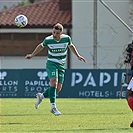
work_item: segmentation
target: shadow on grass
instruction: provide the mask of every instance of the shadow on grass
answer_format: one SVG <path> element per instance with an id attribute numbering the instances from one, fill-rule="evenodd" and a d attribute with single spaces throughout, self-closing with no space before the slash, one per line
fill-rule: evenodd
<path id="1" fill-rule="evenodd" d="M 6 116 L 35 116 L 35 115 L 39 116 L 40 115 L 40 116 L 44 115 L 48 115 L 49 114 L 0 114 L 1 117 Z"/>
<path id="2" fill-rule="evenodd" d="M 88 112 L 86 113 L 80 112 L 82 113 L 62 113 L 62 115 L 90 115 L 95 114 L 93 115 L 97 114 L 98 116 L 98 114 L 107 115 L 112 115 L 110 114 L 114 115 L 112 114 L 117 115 L 126 114 L 121 112 L 122 113 L 107 113 L 109 112 L 105 113 L 101 112 L 103 113 L 94 112 L 96 113 L 92 112 Z M 48 115 L 50 114 L 1 114 L 0 115 L 1 116 L 40 116 L 38 115 L 42 116 L 43 115 L 43 116 Z"/>
<path id="3" fill-rule="evenodd" d="M 17 125 L 26 124 L 28 123 L 0 123 L 0 125 Z"/>
<path id="4" fill-rule="evenodd" d="M 126 113 L 107 113 L 109 112 L 105 113 L 101 112 L 102 113 L 94 112 L 96 113 L 92 112 L 84 113 L 80 112 L 82 113 L 65 113 L 61 115 L 92 115 L 92 114 L 96 115 L 94 114 L 99 115 L 99 114 L 106 115 L 114 115 L 112 114 L 116 115 L 119 115 L 124 114 Z M 127 114 L 128 114 L 128 113 L 127 112 Z"/>
<path id="5" fill-rule="evenodd" d="M 59 130 L 34 130 L 32 131 L 31 129 L 31 132 L 78 132 L 76 131 L 80 132 L 79 131 L 82 133 L 84 132 L 95 131 L 99 132 L 102 131 L 100 132 L 105 131 L 105 132 L 108 131 L 112 131 L 112 132 L 116 130 L 121 131 L 122 130 L 126 132 L 126 131 L 130 129 L 131 128 L 122 128 L 108 129 L 105 128 L 101 129 L 103 128 L 99 129 L 91 129 L 88 128 L 84 129 L 73 129 Z"/>

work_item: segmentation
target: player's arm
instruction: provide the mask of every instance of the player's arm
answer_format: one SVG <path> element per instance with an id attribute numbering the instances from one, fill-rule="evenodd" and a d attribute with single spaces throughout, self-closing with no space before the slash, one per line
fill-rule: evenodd
<path id="1" fill-rule="evenodd" d="M 86 62 L 86 59 L 81 56 L 78 52 L 75 46 L 74 45 L 70 45 L 68 46 L 71 51 L 76 55 L 79 60 Z"/>
<path id="2" fill-rule="evenodd" d="M 39 44 L 31 54 L 27 54 L 25 57 L 26 59 L 30 59 L 34 56 L 38 54 L 44 47 L 43 48 L 42 44 Z"/>

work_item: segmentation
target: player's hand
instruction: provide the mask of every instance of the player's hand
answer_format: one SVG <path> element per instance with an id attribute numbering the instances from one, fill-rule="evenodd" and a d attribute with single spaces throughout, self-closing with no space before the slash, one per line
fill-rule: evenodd
<path id="1" fill-rule="evenodd" d="M 24 57 L 27 59 L 31 59 L 33 57 L 32 54 L 28 54 Z"/>
<path id="2" fill-rule="evenodd" d="M 78 59 L 81 61 L 87 62 L 86 59 L 81 56 L 78 56 Z"/>

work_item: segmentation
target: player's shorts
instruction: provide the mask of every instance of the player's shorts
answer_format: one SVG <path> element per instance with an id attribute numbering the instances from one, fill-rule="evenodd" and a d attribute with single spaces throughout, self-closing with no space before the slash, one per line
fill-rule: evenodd
<path id="1" fill-rule="evenodd" d="M 132 90 L 133 92 L 133 76 L 132 79 L 131 79 L 127 88 L 128 90 Z"/>
<path id="2" fill-rule="evenodd" d="M 65 71 L 64 64 L 61 64 L 54 62 L 48 60 L 46 64 L 46 70 L 48 74 L 49 79 L 52 78 L 58 78 L 58 82 L 63 84 L 64 80 Z"/>

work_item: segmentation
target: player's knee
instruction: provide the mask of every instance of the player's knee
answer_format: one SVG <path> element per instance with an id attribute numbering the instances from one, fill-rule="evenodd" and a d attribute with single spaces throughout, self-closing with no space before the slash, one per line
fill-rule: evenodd
<path id="1" fill-rule="evenodd" d="M 59 93 L 61 91 L 62 87 L 62 83 L 58 83 L 56 91 L 56 93 Z"/>
<path id="2" fill-rule="evenodd" d="M 51 78 L 50 81 L 50 86 L 52 86 L 56 88 L 57 88 L 58 82 L 57 78 Z"/>
<path id="3" fill-rule="evenodd" d="M 59 93 L 61 90 L 61 88 L 57 88 L 56 91 L 56 93 Z"/>

